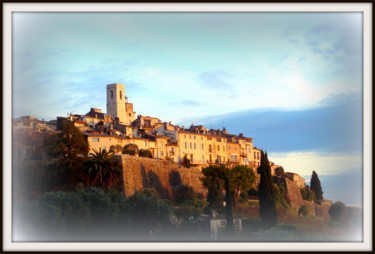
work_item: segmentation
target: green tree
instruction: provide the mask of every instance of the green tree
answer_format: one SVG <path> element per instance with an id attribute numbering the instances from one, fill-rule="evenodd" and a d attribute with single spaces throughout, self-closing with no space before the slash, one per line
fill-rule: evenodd
<path id="1" fill-rule="evenodd" d="M 109 151 L 109 152 L 116 153 L 114 154 L 121 152 L 122 152 L 123 149 L 121 145 L 118 145 L 114 146 L 116 145 L 111 145 Z"/>
<path id="2" fill-rule="evenodd" d="M 258 189 L 259 199 L 259 206 L 260 206 L 259 210 L 260 216 L 262 220 L 267 227 L 272 227 L 277 226 L 278 221 L 277 216 L 275 196 L 273 185 L 273 180 L 271 174 L 271 170 L 267 154 L 262 151 L 261 154 L 261 164 L 258 170 L 261 176 L 259 185 Z"/>
<path id="3" fill-rule="evenodd" d="M 59 189 L 63 190 L 66 189 L 70 190 L 75 188 L 79 182 L 83 181 L 84 177 L 82 173 L 83 163 L 84 159 L 87 158 L 89 147 L 87 142 L 80 130 L 69 120 L 63 120 L 61 132 L 51 135 L 46 145 L 46 155 L 50 158 L 55 158 L 54 163 L 48 166 L 48 176 L 52 185 L 51 188 L 56 190 Z"/>
<path id="4" fill-rule="evenodd" d="M 128 154 L 133 156 L 138 155 L 139 151 L 138 146 L 135 144 L 127 144 L 123 149 L 123 154 Z"/>
<path id="5" fill-rule="evenodd" d="M 304 186 L 306 187 L 300 188 L 300 192 L 303 199 L 309 201 L 314 201 L 315 199 L 315 193 L 312 191 L 311 191 L 309 186 L 308 185 Z"/>
<path id="6" fill-rule="evenodd" d="M 151 151 L 148 149 L 140 149 L 138 155 L 141 157 L 153 158 Z"/>
<path id="7" fill-rule="evenodd" d="M 318 203 L 320 203 L 323 199 L 323 193 L 320 181 L 318 176 L 316 172 L 314 171 L 313 170 L 310 184 L 310 189 L 314 192 L 317 204 Z"/>
<path id="8" fill-rule="evenodd" d="M 77 159 L 79 157 L 86 157 L 89 149 L 88 144 L 83 135 L 81 131 L 76 127 L 74 125 L 71 121 L 67 120 L 62 120 L 62 129 L 60 133 L 55 134 L 51 136 L 46 148 L 46 154 L 50 157 L 57 158 L 61 161 L 69 161 Z"/>
<path id="9" fill-rule="evenodd" d="M 222 206 L 223 200 L 221 196 L 221 192 L 224 186 L 224 180 L 223 182 L 226 172 L 227 168 L 223 165 L 222 164 L 220 165 L 211 165 L 207 167 L 202 169 L 202 172 L 204 176 L 201 180 L 204 186 L 208 189 L 208 193 L 207 200 L 209 203 L 209 208 L 214 209 L 222 209 Z"/>
<path id="10" fill-rule="evenodd" d="M 298 215 L 302 216 L 303 217 L 307 216 L 309 212 L 306 206 L 304 205 L 300 207 L 298 211 Z"/>
<path id="11" fill-rule="evenodd" d="M 144 234 L 145 233 L 149 233 L 151 229 L 153 232 L 157 231 L 162 231 L 163 227 L 167 227 L 171 221 L 172 211 L 169 205 L 165 201 L 161 200 L 155 192 L 151 189 L 146 189 L 143 191 L 136 191 L 135 194 L 128 199 L 128 202 L 131 207 L 131 212 L 133 219 L 134 223 L 133 227 L 135 231 L 139 231 Z"/>
<path id="12" fill-rule="evenodd" d="M 238 198 L 240 193 L 243 193 L 249 191 L 256 179 L 256 176 L 252 168 L 249 167 L 245 165 L 240 165 L 236 166 L 231 170 L 229 172 L 230 185 L 231 191 L 233 195 L 232 200 L 233 198 L 233 208 L 235 209 Z"/>
<path id="13" fill-rule="evenodd" d="M 233 195 L 230 181 L 231 181 L 232 176 L 233 177 L 231 172 L 227 169 L 224 175 L 224 179 L 225 195 L 226 208 L 225 206 L 226 216 L 226 222 L 227 220 L 226 227 L 226 233 L 230 235 L 231 234 L 232 234 L 234 230 L 233 217 Z"/>
<path id="14" fill-rule="evenodd" d="M 329 209 L 329 214 L 332 220 L 340 222 L 344 222 L 346 219 L 347 211 L 345 204 L 340 201 L 336 201 L 338 202 L 333 203 Z"/>
<path id="15" fill-rule="evenodd" d="M 180 185 L 174 186 L 172 187 L 172 191 L 175 203 L 177 204 L 181 204 L 188 200 L 194 199 L 197 196 L 195 192 L 192 187 L 182 184 L 178 184 Z"/>
<path id="16" fill-rule="evenodd" d="M 90 154 L 89 158 L 85 162 L 84 171 L 87 176 L 87 182 L 92 186 L 101 187 L 105 189 L 109 187 L 115 187 L 120 177 L 121 173 L 122 166 L 120 161 L 113 156 L 115 155 L 111 152 L 108 152 L 104 149 L 98 151 L 94 149 L 94 152 Z"/>

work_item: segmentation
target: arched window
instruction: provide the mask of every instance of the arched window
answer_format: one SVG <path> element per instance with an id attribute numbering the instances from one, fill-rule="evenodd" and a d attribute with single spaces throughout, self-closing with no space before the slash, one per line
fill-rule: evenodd
<path id="1" fill-rule="evenodd" d="M 113 99 L 113 91 L 111 89 L 111 99 Z"/>
<path id="2" fill-rule="evenodd" d="M 122 100 L 122 91 L 120 91 L 120 100 Z"/>

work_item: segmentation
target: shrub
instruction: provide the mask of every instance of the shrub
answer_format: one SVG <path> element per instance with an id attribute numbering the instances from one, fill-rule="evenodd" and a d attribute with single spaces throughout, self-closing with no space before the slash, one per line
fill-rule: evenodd
<path id="1" fill-rule="evenodd" d="M 153 158 L 151 151 L 148 149 L 140 149 L 138 154 L 140 157 Z"/>
<path id="2" fill-rule="evenodd" d="M 306 187 L 300 189 L 300 191 L 301 195 L 304 200 L 311 201 L 315 200 L 315 195 L 313 191 L 311 190 L 310 189 L 308 185 L 304 186 Z"/>
<path id="3" fill-rule="evenodd" d="M 240 204 L 241 203 L 245 203 L 244 202 L 248 201 L 248 194 L 245 192 L 241 192 L 239 199 Z"/>
<path id="4" fill-rule="evenodd" d="M 346 218 L 346 208 L 345 204 L 339 201 L 338 201 L 331 205 L 331 206 L 329 209 L 329 214 L 332 220 L 337 221 L 343 222 Z"/>
<path id="5" fill-rule="evenodd" d="M 123 154 L 128 154 L 133 156 L 138 155 L 139 150 L 137 145 L 135 144 L 127 144 L 123 149 Z"/>
<path id="6" fill-rule="evenodd" d="M 306 206 L 304 205 L 300 207 L 298 211 L 298 215 L 303 217 L 307 216 L 309 212 Z"/>

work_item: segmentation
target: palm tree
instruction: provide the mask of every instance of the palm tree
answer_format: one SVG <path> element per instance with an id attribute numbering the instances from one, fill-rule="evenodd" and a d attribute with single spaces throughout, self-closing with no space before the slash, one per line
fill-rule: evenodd
<path id="1" fill-rule="evenodd" d="M 84 170 L 87 176 L 87 182 L 92 186 L 101 187 L 105 189 L 109 187 L 114 187 L 118 181 L 120 177 L 121 171 L 121 166 L 122 168 L 121 162 L 114 157 L 114 153 L 108 152 L 104 149 L 105 150 L 99 149 L 99 151 L 94 149 L 92 153 L 89 154 L 88 160 L 86 160 Z"/>

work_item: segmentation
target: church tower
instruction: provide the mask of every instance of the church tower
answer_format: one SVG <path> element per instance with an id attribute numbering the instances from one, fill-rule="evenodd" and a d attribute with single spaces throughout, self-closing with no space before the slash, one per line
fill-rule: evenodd
<path id="1" fill-rule="evenodd" d="M 125 124 L 128 122 L 127 119 L 125 103 L 125 90 L 124 85 L 117 83 L 113 83 L 115 84 L 108 84 L 107 87 L 107 115 L 111 115 L 113 120 L 114 119 L 118 118 L 120 122 L 124 123 Z"/>

